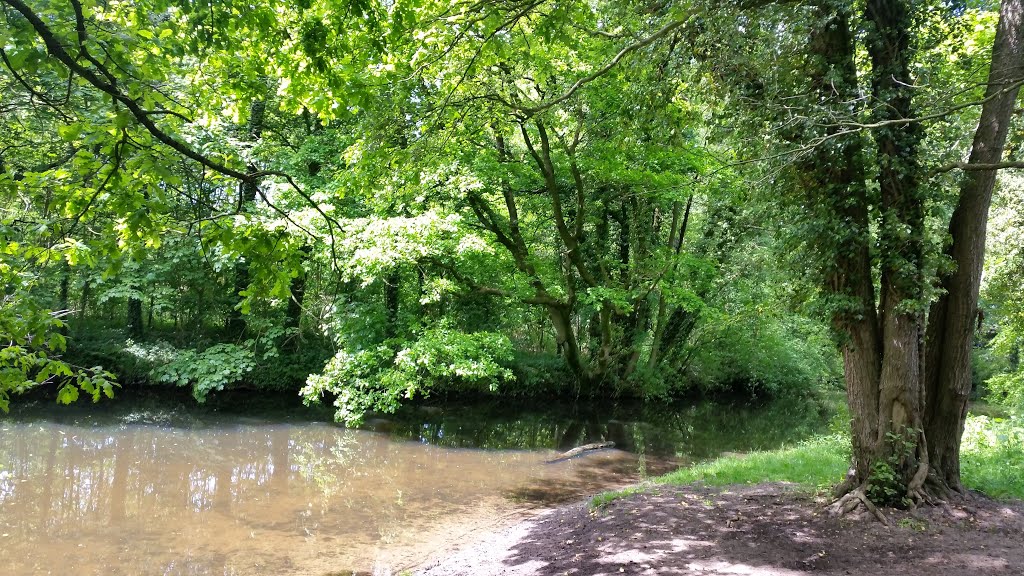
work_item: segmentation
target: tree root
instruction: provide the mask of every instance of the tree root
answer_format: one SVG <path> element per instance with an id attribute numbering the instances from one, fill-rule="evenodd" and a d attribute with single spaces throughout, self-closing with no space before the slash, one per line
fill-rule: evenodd
<path id="1" fill-rule="evenodd" d="M 917 449 L 919 461 L 918 467 L 914 475 L 907 486 L 907 493 L 906 498 L 911 503 L 911 508 L 915 508 L 922 503 L 935 504 L 937 499 L 929 495 L 924 486 L 929 478 L 930 466 L 927 445 L 927 439 L 921 430 Z"/>
<path id="2" fill-rule="evenodd" d="M 846 495 L 852 491 L 858 486 L 854 469 L 851 468 L 844 479 L 832 489 L 832 495 L 837 499 L 838 499 Z"/>
<path id="3" fill-rule="evenodd" d="M 862 505 L 880 522 L 889 528 L 891 524 L 884 514 L 874 505 L 866 495 L 865 486 L 863 485 L 853 490 L 848 492 L 830 506 L 830 513 L 837 516 L 842 516 L 848 514 Z"/>

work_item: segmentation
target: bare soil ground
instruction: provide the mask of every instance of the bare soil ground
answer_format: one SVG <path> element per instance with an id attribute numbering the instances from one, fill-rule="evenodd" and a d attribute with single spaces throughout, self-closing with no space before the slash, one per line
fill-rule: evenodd
<path id="1" fill-rule="evenodd" d="M 481 537 L 443 559 L 431 561 L 417 573 L 423 576 L 489 575 L 704 575 L 795 576 L 802 575 L 941 576 L 1024 575 L 1024 502 L 994 502 L 979 496 L 946 508 L 932 508 L 911 512 L 886 510 L 892 528 L 866 516 L 831 517 L 825 510 L 827 502 L 780 484 L 717 488 L 696 486 L 652 488 L 591 511 L 584 502 L 566 506 Z"/>

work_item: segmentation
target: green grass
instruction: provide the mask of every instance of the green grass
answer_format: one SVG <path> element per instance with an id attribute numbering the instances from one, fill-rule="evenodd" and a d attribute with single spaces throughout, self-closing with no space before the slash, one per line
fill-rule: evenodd
<path id="1" fill-rule="evenodd" d="M 652 480 L 650 484 L 666 484 L 685 485 L 699 482 L 708 485 L 750 484 L 766 482 L 789 482 L 810 492 L 832 486 L 845 476 L 848 466 L 850 449 L 848 436 L 834 431 L 788 447 L 745 454 L 731 454 L 683 468 Z M 994 498 L 1007 499 L 1024 499 L 1024 417 L 1013 415 L 1005 418 L 971 415 L 968 419 L 962 445 L 961 458 L 962 475 L 965 486 Z M 601 493 L 592 499 L 590 505 L 596 508 L 618 499 L 645 490 L 643 485 L 622 491 Z"/>
<path id="2" fill-rule="evenodd" d="M 961 469 L 963 482 L 967 487 L 984 493 L 990 497 L 1008 499 L 1024 499 L 1024 417 L 1017 415 L 1011 415 L 1006 418 L 995 418 L 987 416 L 969 416 L 966 426 L 961 449 Z"/>
<path id="3" fill-rule="evenodd" d="M 632 486 L 621 490 L 605 491 L 594 496 L 589 500 L 588 504 L 591 509 L 597 509 L 605 506 L 616 500 L 646 491 L 649 486 L 648 484 L 640 484 L 642 485 Z"/>
<path id="4" fill-rule="evenodd" d="M 698 482 L 710 485 L 745 484 L 768 482 L 789 482 L 811 489 L 828 486 L 842 478 L 848 468 L 849 456 L 849 441 L 842 435 L 833 433 L 812 438 L 790 447 L 744 454 L 723 456 L 713 460 L 677 470 L 654 480 L 656 483 L 677 484 L 688 484 Z"/>

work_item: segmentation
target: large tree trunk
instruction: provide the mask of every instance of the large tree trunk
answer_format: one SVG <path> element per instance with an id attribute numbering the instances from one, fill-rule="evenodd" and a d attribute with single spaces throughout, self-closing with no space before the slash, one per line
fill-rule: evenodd
<path id="1" fill-rule="evenodd" d="M 830 138 L 830 144 L 819 146 L 797 166 L 805 188 L 812 196 L 809 206 L 824 211 L 819 216 L 829 229 L 824 236 L 833 266 L 824 278 L 827 290 L 837 299 L 832 324 L 841 336 L 847 397 L 851 412 L 852 467 L 842 491 L 864 490 L 884 465 L 891 473 L 889 489 L 905 488 L 916 482 L 921 465 L 927 462 L 920 430 L 924 400 L 920 391 L 921 354 L 920 349 L 921 314 L 914 309 L 922 294 L 923 205 L 918 186 L 917 148 L 921 135 L 920 127 L 895 124 L 874 131 L 878 154 L 878 181 L 882 218 L 879 234 L 882 279 L 880 311 L 877 307 L 871 257 L 870 204 L 874 203 L 864 182 L 863 143 L 856 134 L 842 135 L 842 126 L 826 126 L 823 133 L 801 134 L 797 138 Z M 872 62 L 871 81 L 875 122 L 912 118 L 909 35 L 910 15 L 904 2 L 870 0 L 866 6 L 866 19 L 872 24 L 865 45 Z M 842 109 L 858 99 L 850 9 L 840 3 L 818 9 L 819 21 L 809 41 L 808 69 L 817 102 Z M 900 501 L 904 490 L 872 495 Z"/>
<path id="2" fill-rule="evenodd" d="M 919 470 L 928 468 L 921 430 L 923 419 L 923 398 L 921 392 L 921 349 L 923 277 L 924 203 L 919 184 L 920 169 L 916 154 L 924 129 L 917 123 L 905 124 L 893 123 L 874 130 L 879 166 L 878 181 L 881 197 L 881 220 L 879 236 L 882 299 L 881 303 L 882 353 L 878 408 L 878 430 L 873 449 L 857 455 L 858 461 L 870 456 L 872 469 L 857 474 L 877 472 L 876 467 L 886 465 L 894 475 L 891 488 L 908 489 L 914 493 L 919 487 Z M 911 14 L 908 3 L 889 0 L 869 0 L 866 5 L 866 19 L 873 25 L 866 39 L 866 48 L 872 62 L 871 79 L 874 111 L 873 118 L 876 122 L 898 122 L 914 116 L 912 101 L 914 82 L 909 71 Z M 894 504 L 903 495 L 890 494 Z"/>
<path id="3" fill-rule="evenodd" d="M 796 166 L 808 199 L 804 204 L 808 209 L 821 211 L 814 217 L 824 222 L 828 231 L 821 239 L 822 247 L 829 255 L 823 260 L 827 271 L 822 279 L 826 290 L 839 302 L 832 318 L 833 329 L 840 335 L 848 403 L 851 415 L 852 463 L 848 486 L 859 486 L 869 478 L 879 427 L 879 391 L 882 351 L 870 252 L 869 197 L 863 163 L 863 139 L 857 134 L 837 135 L 841 127 L 830 127 L 822 134 L 795 134 L 799 141 L 829 136 L 833 145 L 819 146 Z M 854 40 L 850 25 L 852 15 L 847 7 L 835 3 L 818 8 L 815 16 L 817 20 L 808 43 L 810 54 L 807 71 L 817 101 L 828 107 L 842 106 L 857 99 L 858 83 L 856 74 Z"/>
<path id="4" fill-rule="evenodd" d="M 961 490 L 959 452 L 971 383 L 971 349 L 984 255 L 987 221 L 996 175 L 996 170 L 967 170 L 961 185 L 959 200 L 948 229 L 953 242 L 946 251 L 956 265 L 956 270 L 942 278 L 943 295 L 931 306 L 928 323 L 925 389 L 927 404 L 924 427 L 928 439 L 930 463 L 937 480 L 952 490 Z M 975 135 L 969 163 L 975 165 L 994 164 L 1001 161 L 1020 82 L 1024 77 L 1024 0 L 1004 0 L 1001 5 L 999 22 L 994 42 L 986 99 Z"/>

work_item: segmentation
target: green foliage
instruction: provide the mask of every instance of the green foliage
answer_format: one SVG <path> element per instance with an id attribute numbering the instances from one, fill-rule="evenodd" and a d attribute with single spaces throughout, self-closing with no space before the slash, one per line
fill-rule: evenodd
<path id="1" fill-rule="evenodd" d="M 1007 418 L 1000 418 L 985 416 L 969 416 L 966 423 L 962 446 L 961 472 L 965 485 L 995 498 L 1007 498 L 1024 499 L 1024 420 L 1018 415 L 1013 415 Z"/>
<path id="2" fill-rule="evenodd" d="M 309 374 L 320 372 L 334 353 L 333 348 L 323 339 L 308 337 L 296 347 L 286 340 L 283 346 L 275 347 L 275 353 L 271 355 L 257 353 L 256 367 L 244 376 L 244 383 L 256 390 L 297 392 L 303 387 Z"/>
<path id="3" fill-rule="evenodd" d="M 736 455 L 725 455 L 706 462 L 683 468 L 659 478 L 655 482 L 674 484 L 686 484 L 701 482 L 712 485 L 745 484 L 764 482 L 787 482 L 797 484 L 806 489 L 816 489 L 829 486 L 845 473 L 849 465 L 849 439 L 841 433 L 816 437 L 793 446 L 770 451 L 759 451 Z"/>
<path id="4" fill-rule="evenodd" d="M 841 375 L 839 360 L 832 347 L 827 333 L 821 326 L 797 317 L 766 317 L 762 315 L 741 313 L 731 317 L 724 315 L 716 317 L 720 322 L 710 322 L 702 328 L 696 337 L 697 348 L 689 371 L 696 386 L 707 391 L 733 391 L 753 395 L 778 396 L 838 385 Z M 702 345 L 705 341 L 714 345 Z"/>
<path id="5" fill-rule="evenodd" d="M 0 89 L 10 119 L 0 127 L 5 224 L 24 265 L 45 279 L 3 278 L 30 311 L 4 311 L 2 317 L 40 326 L 12 327 L 5 388 L 17 390 L 63 347 L 45 311 L 77 308 L 68 328 L 81 334 L 91 326 L 115 337 L 74 349 L 84 357 L 113 361 L 122 377 L 191 387 L 197 399 L 240 382 L 263 390 L 305 381 L 307 398 L 334 395 L 342 421 L 356 421 L 365 410 L 392 410 L 405 399 L 440 391 L 664 398 L 693 391 L 736 392 L 745 397 L 799 395 L 839 380 L 838 358 L 813 305 L 824 279 L 798 277 L 779 262 L 821 252 L 830 264 L 843 236 L 857 235 L 840 211 L 806 202 L 792 172 L 804 155 L 786 154 L 835 122 L 863 123 L 873 112 L 855 107 L 847 114 L 793 96 L 808 93 L 802 57 L 783 67 L 775 56 L 804 49 L 813 11 L 785 3 L 749 11 L 748 26 L 723 6 L 725 17 L 689 19 L 702 4 L 564 3 L 538 8 L 497 2 L 461 6 L 429 1 L 252 3 L 243 11 L 218 1 L 204 7 L 161 0 L 86 5 L 87 36 L 76 36 L 72 6 L 41 0 L 31 3 L 54 38 L 11 8 L 2 39 L 12 67 Z M 973 8 L 956 17 L 924 17 L 916 66 L 938 78 L 930 94 L 957 93 L 985 60 L 993 14 Z M 945 180 L 930 205 L 928 241 L 938 246 L 948 202 Z M 926 143 L 934 161 L 962 157 L 953 129 Z M 1011 403 L 1022 386 L 1009 365 L 990 387 Z M 776 196 L 783 187 L 801 217 L 781 224 Z M 781 98 L 806 127 L 770 117 Z M 148 334 L 122 348 L 124 324 L 141 330 L 143 313 Z M 906 239 L 873 208 L 869 218 L 900 243 Z M 75 46 L 73 63 L 47 55 L 47 46 Z M 64 285 L 46 261 L 68 264 Z M 821 243 L 824 248 L 794 250 L 788 242 Z M 1013 275 L 1008 272 L 1002 296 L 1012 300 Z M 1009 313 L 999 340 L 1013 341 Z M 786 161 L 749 164 L 752 154 Z M 77 67 L 113 82 L 92 83 Z M 101 382 L 84 370 L 84 386 Z"/>
<path id="6" fill-rule="evenodd" d="M 877 505 L 905 505 L 906 484 L 895 466 L 899 465 L 898 461 L 894 462 L 895 458 L 873 462 L 871 468 L 871 475 L 866 490 L 867 497 Z"/>
<path id="7" fill-rule="evenodd" d="M 564 394 L 567 382 L 572 382 L 574 378 L 563 359 L 554 354 L 544 353 L 532 353 L 519 351 L 512 363 L 514 378 L 501 387 L 502 394 L 527 397 L 556 397 Z"/>
<path id="8" fill-rule="evenodd" d="M 1019 410 L 1024 408 L 1024 364 L 1020 362 L 1021 351 L 1024 347 L 1024 293 L 1020 290 L 1024 282 L 1024 248 L 1021 232 L 1024 227 L 1024 196 L 1021 192 L 1022 177 L 1014 175 L 1005 177 L 994 198 L 988 243 L 990 249 L 986 257 L 981 309 L 986 316 L 979 339 L 983 347 L 976 351 L 975 358 L 984 360 L 975 366 L 979 377 L 983 380 L 988 400 Z"/>
<path id="9" fill-rule="evenodd" d="M 356 425 L 368 411 L 394 413 L 402 400 L 442 391 L 497 391 L 501 383 L 511 379 L 513 371 L 508 367 L 514 356 L 512 344 L 505 335 L 487 332 L 465 333 L 448 327 L 437 327 L 425 331 L 416 339 L 399 346 L 389 342 L 370 349 L 350 352 L 342 349 L 328 362 L 322 373 L 310 375 L 301 393 L 308 402 L 317 402 L 326 394 L 334 395 L 338 421 Z"/>
<path id="10" fill-rule="evenodd" d="M 5 342 L 0 352 L 0 410 L 7 412 L 12 395 L 20 394 L 38 386 L 51 385 L 58 388 L 57 400 L 65 405 L 77 400 L 81 391 L 90 396 L 94 402 L 105 396 L 112 397 L 116 385 L 115 376 L 100 366 L 82 367 L 71 364 L 62 358 L 67 346 L 64 322 L 61 318 L 66 312 L 47 309 L 33 293 L 40 283 L 40 270 L 31 265 L 43 266 L 51 259 L 61 259 L 61 253 L 10 241 L 0 245 L 0 283 L 3 287 L 3 293 L 0 297 L 0 341 Z M 13 231 L 4 226 L 0 231 L 9 234 Z"/>
<path id="11" fill-rule="evenodd" d="M 491 391 L 496 391 L 500 383 L 511 379 L 512 373 L 507 366 L 514 356 L 511 341 L 504 335 L 487 332 L 463 333 L 448 327 L 440 326 L 425 331 L 422 336 L 406 347 L 398 351 L 394 360 L 395 371 L 393 377 L 397 381 L 446 382 L 478 388 L 482 386 Z"/>
<path id="12" fill-rule="evenodd" d="M 988 390 L 988 398 L 1004 405 L 1013 407 L 1017 409 L 1024 408 L 1024 371 L 1018 370 L 1017 371 L 993 375 L 986 382 L 986 386 Z"/>
<path id="13" fill-rule="evenodd" d="M 122 331 L 105 329 L 94 325 L 75 338 L 68 356 L 81 362 L 100 362 L 120 375 L 125 383 L 134 385 L 188 387 L 198 401 L 203 402 L 209 395 L 227 388 L 246 388 L 257 392 L 286 391 L 297 392 L 309 374 L 321 370 L 330 354 L 326 343 L 311 337 L 300 343 L 288 338 L 281 331 L 270 330 L 259 338 L 246 340 L 238 344 L 212 341 L 207 339 L 188 342 L 174 340 L 175 333 L 151 330 L 147 341 L 126 340 Z"/>
<path id="14" fill-rule="evenodd" d="M 919 432 L 908 429 L 900 433 L 888 432 L 886 436 L 886 457 L 871 463 L 871 469 L 866 488 L 866 494 L 871 501 L 877 504 L 887 506 L 907 507 L 911 504 L 907 496 L 907 478 L 905 474 L 905 461 L 914 454 L 915 444 L 911 439 L 918 437 Z"/>
<path id="15" fill-rule="evenodd" d="M 759 292 L 758 286 L 792 282 L 784 273 L 755 276 L 775 248 L 772 233 L 751 231 L 760 209 L 743 207 L 741 176 L 718 160 L 731 154 L 707 143 L 714 120 L 698 65 L 676 56 L 669 36 L 630 48 L 631 65 L 610 67 L 596 78 L 585 79 L 637 38 L 653 34 L 682 13 L 672 6 L 651 14 L 618 3 L 560 4 L 544 12 L 487 2 L 455 11 L 445 2 L 358 2 L 345 6 L 314 0 L 285 6 L 256 2 L 241 12 L 217 1 L 205 9 L 159 0 L 86 6 L 84 39 L 63 23 L 76 21 L 72 7 L 41 0 L 30 4 L 49 28 L 41 31 L 12 9 L 4 36 L 7 55 L 26 80 L 4 82 L 0 92 L 16 121 L 0 125 L 2 194 L 13 208 L 4 221 L 27 223 L 10 236 L 35 251 L 58 245 L 69 268 L 64 284 L 50 271 L 38 289 L 18 292 L 45 310 L 56 293 L 75 314 L 68 325 L 83 341 L 71 350 L 82 359 L 101 360 L 126 380 L 191 386 L 198 400 L 229 385 L 286 389 L 310 374 L 311 395 L 335 394 L 344 421 L 431 391 L 647 397 L 661 398 L 699 387 L 771 394 L 808 388 L 830 378 L 827 355 L 803 311 L 789 302 L 764 312 L 779 294 Z M 46 34 L 55 46 L 76 46 L 74 63 L 46 56 Z M 113 83 L 96 85 L 79 67 Z M 126 323 L 136 341 L 124 347 Z M 265 173 L 240 185 L 245 172 Z M 557 97 L 579 80 L 580 90 Z"/>
<path id="16" fill-rule="evenodd" d="M 183 387 L 190 386 L 194 397 L 199 402 L 204 402 L 210 392 L 223 390 L 225 386 L 241 381 L 256 365 L 255 356 L 252 349 L 254 342 L 249 342 L 244 346 L 229 344 L 217 344 L 201 350 L 177 350 L 164 343 L 155 343 L 147 350 L 143 349 L 142 353 L 150 355 L 159 355 L 169 360 L 155 365 L 149 373 L 153 380 Z M 129 341 L 128 345 L 129 349 L 140 346 Z"/>

